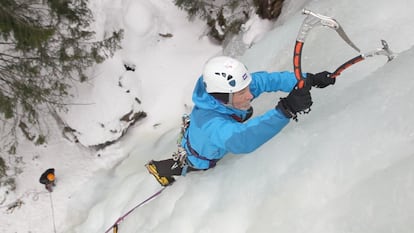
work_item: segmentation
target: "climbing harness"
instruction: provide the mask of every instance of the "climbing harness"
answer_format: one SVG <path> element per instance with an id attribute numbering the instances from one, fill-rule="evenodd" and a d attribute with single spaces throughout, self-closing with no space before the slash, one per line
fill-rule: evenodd
<path id="1" fill-rule="evenodd" d="M 184 138 L 187 147 L 191 155 L 199 159 L 204 160 L 209 162 L 209 168 L 215 167 L 219 159 L 210 159 L 204 156 L 200 155 L 197 151 L 192 148 L 189 138 L 189 134 L 187 130 L 190 124 L 190 116 L 185 113 L 182 117 L 182 124 L 180 134 L 177 141 L 177 147 L 178 147 L 177 151 L 173 153 L 172 157 L 175 162 L 171 168 L 174 169 L 178 167 L 182 167 L 182 171 L 181 176 L 185 176 L 190 165 L 187 157 L 187 153 L 186 149 L 182 147 L 182 141 Z M 242 123 L 249 119 L 253 114 L 253 109 L 251 106 L 247 111 L 246 117 L 242 118 L 234 114 L 230 116 L 238 122 Z"/>
<path id="2" fill-rule="evenodd" d="M 182 146 L 182 140 L 185 140 L 186 145 L 191 155 L 199 159 L 208 161 L 209 163 L 209 168 L 210 168 L 214 167 L 219 160 L 217 159 L 210 159 L 203 156 L 193 149 L 190 143 L 189 136 L 189 132 L 187 132 L 187 130 L 190 124 L 190 116 L 186 114 L 184 114 L 182 118 L 182 125 L 180 135 L 177 141 L 177 147 L 178 147 L 177 151 L 173 153 L 172 157 L 175 162 L 171 168 L 172 169 L 176 169 L 174 168 L 181 167 L 182 169 L 181 176 L 185 176 L 188 170 L 191 165 L 187 158 L 188 156 L 186 149 Z"/>
<path id="3" fill-rule="evenodd" d="M 209 162 L 209 168 L 212 168 L 216 166 L 216 163 L 220 160 L 218 159 L 210 159 L 203 156 L 198 153 L 198 152 L 193 149 L 190 143 L 188 136 L 188 133 L 187 135 L 187 139 L 186 144 L 187 142 L 187 147 L 188 147 L 192 155 L 193 156 L 199 159 L 204 160 Z"/>

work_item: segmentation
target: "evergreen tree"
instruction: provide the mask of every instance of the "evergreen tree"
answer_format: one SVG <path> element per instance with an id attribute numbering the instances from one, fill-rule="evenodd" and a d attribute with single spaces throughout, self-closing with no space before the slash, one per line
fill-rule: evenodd
<path id="1" fill-rule="evenodd" d="M 284 0 L 253 0 L 253 3 L 256 9 L 256 13 L 262 18 L 271 20 L 276 19 L 280 15 Z"/>
<path id="2" fill-rule="evenodd" d="M 87 0 L 0 0 L 0 110 L 1 130 L 3 134 L 2 145 L 7 145 L 9 153 L 14 153 L 17 145 L 16 130 L 20 129 L 27 138 L 39 144 L 43 143 L 46 139 L 42 129 L 42 125 L 39 118 L 41 114 L 48 113 L 50 109 L 65 109 L 65 100 L 70 94 L 68 90 L 73 83 L 88 80 L 85 73 L 86 68 L 101 62 L 119 48 L 119 42 L 122 36 L 122 31 L 115 31 L 105 39 L 93 41 L 95 32 L 88 30 L 93 18 L 92 14 L 87 5 Z"/>
<path id="3" fill-rule="evenodd" d="M 220 43 L 229 35 L 238 33 L 242 24 L 248 20 L 249 9 L 249 2 L 246 0 L 228 0 L 224 1 L 204 0 L 174 0 L 174 3 L 181 9 L 186 10 L 191 21 L 195 17 L 199 17 L 205 21 L 209 27 L 208 35 L 215 39 Z"/>
<path id="4" fill-rule="evenodd" d="M 205 21 L 209 27 L 208 35 L 215 39 L 219 42 L 223 42 L 229 36 L 239 33 L 241 26 L 250 18 L 252 11 L 249 9 L 255 9 L 255 11 L 262 19 L 275 19 L 279 16 L 284 0 L 174 0 L 175 5 L 184 10 L 187 11 L 190 20 L 195 17 L 199 17 Z"/>

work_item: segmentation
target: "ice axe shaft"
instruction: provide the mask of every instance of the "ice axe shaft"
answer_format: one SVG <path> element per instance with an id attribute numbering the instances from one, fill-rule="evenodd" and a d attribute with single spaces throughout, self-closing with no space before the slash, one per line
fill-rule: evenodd
<path id="1" fill-rule="evenodd" d="M 378 55 L 382 55 L 387 56 L 388 60 L 387 62 L 391 61 L 395 56 L 393 52 L 389 49 L 388 43 L 384 40 L 381 40 L 383 47 L 370 52 L 364 53 L 366 54 L 361 54 L 347 61 L 340 66 L 332 73 L 331 78 L 335 78 L 341 74 L 344 70 L 357 63 L 364 60 L 368 57 L 372 57 Z"/>

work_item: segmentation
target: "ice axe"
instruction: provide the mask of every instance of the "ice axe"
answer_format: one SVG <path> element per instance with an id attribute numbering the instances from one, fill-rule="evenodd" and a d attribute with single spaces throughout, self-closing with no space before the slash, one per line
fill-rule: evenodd
<path id="1" fill-rule="evenodd" d="M 302 75 L 301 64 L 301 58 L 303 46 L 309 31 L 316 26 L 322 26 L 330 28 L 336 31 L 341 38 L 351 47 L 359 53 L 361 51 L 349 38 L 341 26 L 334 18 L 319 14 L 303 8 L 302 13 L 307 15 L 302 24 L 297 37 L 294 50 L 293 62 L 295 77 L 297 78 L 298 82 L 295 88 L 299 89 L 303 87 L 305 83 Z M 390 50 L 386 41 L 381 40 L 383 47 L 374 51 L 359 55 L 349 60 L 343 64 L 335 70 L 331 77 L 335 78 L 344 70 L 352 65 L 361 61 L 368 57 L 371 57 L 377 55 L 384 55 L 388 57 L 388 61 L 391 61 L 394 57 L 393 53 Z"/>
<path id="2" fill-rule="evenodd" d="M 294 71 L 296 77 L 298 81 L 296 88 L 303 88 L 304 84 L 304 80 L 302 75 L 301 64 L 301 59 L 303 46 L 305 42 L 307 36 L 312 29 L 316 26 L 324 26 L 332 29 L 336 31 L 341 38 L 350 46 L 358 52 L 360 52 L 360 50 L 349 38 L 339 23 L 333 18 L 313 12 L 304 8 L 302 11 L 303 14 L 307 15 L 303 22 L 301 26 L 296 40 L 293 59 Z"/>

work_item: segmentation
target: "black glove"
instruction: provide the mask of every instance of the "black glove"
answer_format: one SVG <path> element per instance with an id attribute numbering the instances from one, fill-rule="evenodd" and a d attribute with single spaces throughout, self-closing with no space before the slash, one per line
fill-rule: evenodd
<path id="1" fill-rule="evenodd" d="M 276 109 L 278 109 L 288 118 L 292 118 L 296 120 L 297 118 L 297 113 L 309 109 L 313 103 L 312 100 L 310 92 L 310 88 L 303 88 L 299 89 L 294 89 L 290 92 L 288 96 L 284 98 L 281 98 L 279 102 L 276 107 Z"/>
<path id="2" fill-rule="evenodd" d="M 332 85 L 335 83 L 336 79 L 331 77 L 331 73 L 327 71 L 322 71 L 324 72 L 315 73 L 317 74 L 307 73 L 307 75 L 306 80 L 310 80 L 310 83 L 314 86 L 318 88 L 324 88 L 328 86 L 328 85 Z"/>

